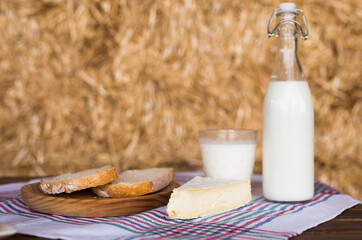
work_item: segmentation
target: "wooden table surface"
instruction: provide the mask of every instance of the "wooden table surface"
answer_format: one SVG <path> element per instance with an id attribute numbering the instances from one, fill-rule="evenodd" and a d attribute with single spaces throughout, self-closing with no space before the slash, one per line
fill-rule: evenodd
<path id="1" fill-rule="evenodd" d="M 358 205 L 346 210 L 341 214 L 335 218 L 327 222 L 321 224 L 304 232 L 300 235 L 293 238 L 293 240 L 313 240 L 317 239 L 320 240 L 329 239 L 327 240 L 340 239 L 346 240 L 357 239 L 362 240 L 362 204 L 358 204 Z M 32 179 L 28 177 L 4 177 L 0 179 L 0 184 L 4 184 L 8 183 L 26 181 Z M 32 236 L 20 234 L 16 234 L 6 239 L 13 240 L 35 240 L 48 239 L 46 238 L 40 238 Z"/>

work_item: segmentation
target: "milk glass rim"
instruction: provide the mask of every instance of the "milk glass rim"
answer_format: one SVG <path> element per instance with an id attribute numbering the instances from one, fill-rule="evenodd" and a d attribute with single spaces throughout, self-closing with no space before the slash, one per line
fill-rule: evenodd
<path id="1" fill-rule="evenodd" d="M 252 133 L 257 134 L 258 132 L 257 130 L 251 129 L 238 129 L 226 128 L 222 128 L 220 129 L 207 129 L 199 130 L 199 134 L 230 134 L 228 133 L 237 134 L 245 134 Z"/>

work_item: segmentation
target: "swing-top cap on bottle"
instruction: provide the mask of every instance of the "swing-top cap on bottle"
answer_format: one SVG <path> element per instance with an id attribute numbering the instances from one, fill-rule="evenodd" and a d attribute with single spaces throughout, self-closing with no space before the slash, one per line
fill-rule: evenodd
<path id="1" fill-rule="evenodd" d="M 279 9 L 280 9 L 279 13 L 284 12 L 295 12 L 295 13 L 297 12 L 295 8 L 296 5 L 294 3 L 290 3 L 289 2 L 285 3 L 280 3 L 279 5 Z"/>
<path id="2" fill-rule="evenodd" d="M 274 34 L 279 25 L 285 22 L 291 22 L 295 23 L 296 27 L 300 29 L 301 34 L 301 38 L 305 40 L 308 38 L 308 34 L 309 32 L 306 20 L 303 12 L 301 9 L 297 9 L 296 10 L 295 5 L 296 4 L 287 2 L 285 3 L 281 3 L 279 4 L 279 8 L 274 9 L 274 10 L 268 24 L 267 32 L 269 37 L 272 37 Z M 304 23 L 306 31 L 305 32 L 299 22 L 293 19 L 285 19 L 277 23 L 275 27 L 270 32 L 270 28 L 272 21 L 272 20 L 276 12 L 277 16 L 284 13 L 295 13 L 296 15 L 300 12 L 301 13 Z"/>

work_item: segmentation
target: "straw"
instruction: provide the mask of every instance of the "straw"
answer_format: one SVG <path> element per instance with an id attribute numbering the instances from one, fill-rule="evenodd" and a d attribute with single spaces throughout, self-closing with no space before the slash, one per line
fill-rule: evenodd
<path id="1" fill-rule="evenodd" d="M 267 39 L 266 29 L 272 10 L 280 1 L 233 1 L 229 0 L 203 1 L 144 1 L 88 1 L 6 0 L 0 2 L 0 165 L 0 176 L 20 175 L 41 176 L 80 170 L 112 163 L 120 170 L 158 166 L 172 166 L 179 170 L 201 170 L 202 165 L 197 130 L 209 128 L 245 128 L 259 130 L 255 172 L 261 172 L 262 109 L 264 96 L 272 69 L 276 48 L 276 38 Z M 310 38 L 306 41 L 300 40 L 300 59 L 313 96 L 315 112 L 315 140 L 316 176 L 329 184 L 362 200 L 361 171 L 362 96 L 361 81 L 362 46 L 361 42 L 362 22 L 362 2 L 358 0 L 334 1 L 296 1 L 298 7 L 304 10 L 310 29 Z"/>

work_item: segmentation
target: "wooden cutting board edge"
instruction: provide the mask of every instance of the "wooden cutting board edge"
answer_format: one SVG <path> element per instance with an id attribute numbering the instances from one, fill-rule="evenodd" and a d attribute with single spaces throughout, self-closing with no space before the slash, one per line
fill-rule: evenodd
<path id="1" fill-rule="evenodd" d="M 30 208 L 36 211 L 44 213 L 75 217 L 103 217 L 126 216 L 150 210 L 167 204 L 173 189 L 179 186 L 178 182 L 172 181 L 169 185 L 160 191 L 142 196 L 129 198 L 104 198 L 98 197 L 89 190 L 84 190 L 70 194 L 48 195 L 43 193 L 40 188 L 38 183 L 30 184 L 26 185 L 21 188 L 21 194 L 24 201 Z M 78 194 L 81 198 L 77 198 Z"/>

